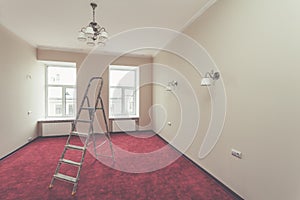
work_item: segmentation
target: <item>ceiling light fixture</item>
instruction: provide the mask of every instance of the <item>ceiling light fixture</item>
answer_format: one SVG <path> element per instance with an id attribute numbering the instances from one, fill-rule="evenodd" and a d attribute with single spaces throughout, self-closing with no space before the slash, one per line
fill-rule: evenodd
<path id="1" fill-rule="evenodd" d="M 95 20 L 95 9 L 97 6 L 97 4 L 92 2 L 90 5 L 91 5 L 93 12 L 93 21 L 89 23 L 89 25 L 85 27 L 81 28 L 80 32 L 79 30 L 78 40 L 82 42 L 86 42 L 88 46 L 95 46 L 96 44 L 102 46 L 104 46 L 106 41 L 108 38 L 108 34 L 105 29 L 105 28 L 100 26 Z"/>

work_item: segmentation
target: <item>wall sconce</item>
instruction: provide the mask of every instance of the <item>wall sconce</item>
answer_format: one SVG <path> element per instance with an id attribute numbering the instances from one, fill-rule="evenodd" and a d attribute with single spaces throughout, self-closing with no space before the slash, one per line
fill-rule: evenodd
<path id="1" fill-rule="evenodd" d="M 220 73 L 219 72 L 215 72 L 212 70 L 211 72 L 207 72 L 205 76 L 202 80 L 201 82 L 201 86 L 208 86 L 212 85 L 212 84 L 214 81 L 219 79 L 220 75 Z"/>
<path id="2" fill-rule="evenodd" d="M 175 89 L 175 88 L 178 84 L 178 82 L 174 80 L 169 82 L 168 83 L 166 89 L 166 91 L 171 91 Z"/>

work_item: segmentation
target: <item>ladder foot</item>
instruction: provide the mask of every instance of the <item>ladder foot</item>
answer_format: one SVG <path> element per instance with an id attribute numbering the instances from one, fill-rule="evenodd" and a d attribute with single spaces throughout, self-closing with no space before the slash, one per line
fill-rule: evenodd
<path id="1" fill-rule="evenodd" d="M 77 192 L 72 192 L 72 196 L 74 196 L 76 193 Z"/>
<path id="2" fill-rule="evenodd" d="M 51 189 L 53 188 L 53 184 L 50 184 L 48 188 Z"/>

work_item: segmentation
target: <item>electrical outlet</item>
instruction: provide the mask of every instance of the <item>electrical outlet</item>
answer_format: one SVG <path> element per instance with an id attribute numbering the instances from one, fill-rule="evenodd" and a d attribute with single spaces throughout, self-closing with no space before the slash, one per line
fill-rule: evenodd
<path id="1" fill-rule="evenodd" d="M 233 149 L 232 148 L 231 153 L 232 155 L 240 159 L 242 158 L 242 153 L 240 151 Z"/>

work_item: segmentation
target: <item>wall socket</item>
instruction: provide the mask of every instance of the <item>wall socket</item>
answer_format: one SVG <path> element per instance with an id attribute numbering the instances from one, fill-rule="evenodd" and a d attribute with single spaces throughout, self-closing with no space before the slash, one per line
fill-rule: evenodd
<path id="1" fill-rule="evenodd" d="M 231 155 L 232 155 L 240 159 L 242 158 L 242 153 L 240 151 L 233 149 L 231 151 Z"/>

